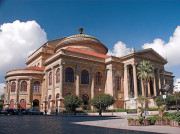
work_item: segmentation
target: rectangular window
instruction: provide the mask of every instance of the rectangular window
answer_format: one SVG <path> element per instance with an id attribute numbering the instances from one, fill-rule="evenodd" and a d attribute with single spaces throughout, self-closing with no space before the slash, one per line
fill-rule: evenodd
<path id="1" fill-rule="evenodd" d="M 118 77 L 116 79 L 116 84 L 117 90 L 121 90 L 121 79 L 122 78 Z"/>

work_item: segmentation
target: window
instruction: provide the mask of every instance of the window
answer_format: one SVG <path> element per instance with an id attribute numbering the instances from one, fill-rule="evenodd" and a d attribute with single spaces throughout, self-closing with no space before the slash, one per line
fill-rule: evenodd
<path id="1" fill-rule="evenodd" d="M 49 85 L 52 85 L 52 72 L 50 72 L 49 75 Z"/>
<path id="2" fill-rule="evenodd" d="M 100 85 L 98 86 L 102 85 L 102 73 L 98 72 L 96 72 L 96 85 Z"/>
<path id="3" fill-rule="evenodd" d="M 36 94 L 40 93 L 40 82 L 36 81 L 33 83 L 33 93 Z"/>
<path id="4" fill-rule="evenodd" d="M 81 83 L 84 84 L 89 84 L 89 74 L 87 70 L 82 70 L 81 75 Z"/>
<path id="5" fill-rule="evenodd" d="M 14 82 L 12 82 L 11 88 L 11 92 L 15 92 L 16 88 L 16 83 Z"/>
<path id="6" fill-rule="evenodd" d="M 56 72 L 56 83 L 59 83 L 60 81 L 60 69 L 58 68 Z"/>
<path id="7" fill-rule="evenodd" d="M 22 81 L 21 84 L 21 91 L 23 92 L 27 92 L 27 82 L 26 81 Z"/>
<path id="8" fill-rule="evenodd" d="M 117 90 L 121 90 L 121 77 L 117 77 L 116 80 L 116 86 Z"/>
<path id="9" fill-rule="evenodd" d="M 68 82 L 73 83 L 74 81 L 74 72 L 72 68 L 68 67 L 67 69 L 66 67 L 65 74 L 65 82 Z"/>

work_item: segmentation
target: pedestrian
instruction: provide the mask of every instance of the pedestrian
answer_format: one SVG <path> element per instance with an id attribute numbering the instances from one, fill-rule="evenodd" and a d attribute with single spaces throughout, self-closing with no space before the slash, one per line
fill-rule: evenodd
<path id="1" fill-rule="evenodd" d="M 56 106 L 56 115 L 58 115 L 58 108 Z"/>

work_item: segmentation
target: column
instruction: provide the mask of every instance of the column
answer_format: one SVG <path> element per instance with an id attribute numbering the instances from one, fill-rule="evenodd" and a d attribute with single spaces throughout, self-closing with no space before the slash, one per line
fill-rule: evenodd
<path id="1" fill-rule="evenodd" d="M 124 67 L 124 98 L 125 100 L 129 100 L 129 87 L 128 84 L 129 86 L 128 81 L 128 67 L 126 64 Z"/>
<path id="2" fill-rule="evenodd" d="M 128 67 L 126 64 L 124 67 L 124 98 L 125 100 L 129 100 L 129 90 L 128 77 Z"/>
<path id="3" fill-rule="evenodd" d="M 162 85 L 165 85 L 164 72 L 164 70 L 162 70 L 162 80 L 163 78 L 162 82 L 163 81 Z"/>
<path id="4" fill-rule="evenodd" d="M 55 74 L 54 67 L 51 68 L 52 72 L 52 99 L 54 102 L 55 98 Z"/>
<path id="5" fill-rule="evenodd" d="M 156 79 L 155 68 L 154 70 L 154 96 L 157 96 L 157 90 Z"/>
<path id="6" fill-rule="evenodd" d="M 19 100 L 19 79 L 16 79 L 16 108 L 18 108 Z"/>
<path id="7" fill-rule="evenodd" d="M 8 86 L 7 91 L 7 103 L 10 104 L 10 82 L 9 80 L 7 84 L 8 84 L 7 88 Z"/>
<path id="8" fill-rule="evenodd" d="M 111 64 L 106 67 L 107 69 L 107 94 L 111 94 L 109 95 L 114 96 L 114 72 L 112 64 Z"/>
<path id="9" fill-rule="evenodd" d="M 33 92 L 31 89 L 32 78 L 30 78 L 29 81 L 29 89 L 28 98 L 28 102 L 31 106 L 31 95 Z"/>
<path id="10" fill-rule="evenodd" d="M 47 105 L 47 97 L 48 91 L 47 93 L 48 87 L 48 82 L 47 84 L 48 80 L 48 74 L 46 70 L 44 72 L 45 76 L 43 77 L 45 77 L 44 86 L 44 99 L 43 104 L 44 102 L 43 107 L 45 114 L 46 114 L 48 110 Z"/>
<path id="11" fill-rule="evenodd" d="M 157 70 L 158 79 L 159 89 L 161 89 L 161 80 L 160 73 L 160 69 Z"/>
<path id="12" fill-rule="evenodd" d="M 63 68 L 64 65 L 62 61 L 60 63 L 60 85 L 59 87 L 60 99 L 64 98 L 63 97 L 63 72 L 64 66 Z"/>
<path id="13" fill-rule="evenodd" d="M 44 81 L 44 77 L 43 77 L 41 89 L 41 99 L 42 109 L 43 107 L 44 95 L 44 87 L 45 89 L 44 83 L 45 79 Z"/>
<path id="14" fill-rule="evenodd" d="M 80 72 L 79 73 L 80 70 L 80 66 L 78 65 L 76 65 L 76 71 L 75 69 L 76 79 L 76 95 L 79 96 L 79 90 L 80 84 L 79 86 L 80 82 L 79 74 Z"/>
<path id="15" fill-rule="evenodd" d="M 138 93 L 137 80 L 137 76 L 136 65 L 135 64 L 131 65 L 133 66 L 133 72 L 134 86 L 134 95 L 135 99 L 138 98 Z"/>
<path id="16" fill-rule="evenodd" d="M 93 67 L 92 66 L 90 71 L 91 73 L 91 98 L 95 97 L 94 96 L 94 83 L 95 85 L 94 78 L 94 72 L 95 68 Z"/>

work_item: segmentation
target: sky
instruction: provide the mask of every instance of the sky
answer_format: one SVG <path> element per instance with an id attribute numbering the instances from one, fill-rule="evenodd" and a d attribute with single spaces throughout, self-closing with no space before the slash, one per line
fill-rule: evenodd
<path id="1" fill-rule="evenodd" d="M 78 34 L 77 29 L 81 27 L 85 28 L 84 33 L 95 37 L 105 44 L 109 50 L 108 54 L 118 56 L 122 56 L 130 52 L 133 46 L 137 50 L 148 48 L 152 48 L 165 58 L 167 58 L 168 63 L 165 67 L 166 70 L 174 73 L 175 79 L 180 78 L 180 4 L 180 0 L 0 0 L 0 83 L 5 83 L 4 77 L 7 71 L 26 67 L 27 56 L 46 42 L 46 41 Z"/>

